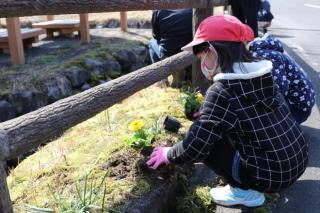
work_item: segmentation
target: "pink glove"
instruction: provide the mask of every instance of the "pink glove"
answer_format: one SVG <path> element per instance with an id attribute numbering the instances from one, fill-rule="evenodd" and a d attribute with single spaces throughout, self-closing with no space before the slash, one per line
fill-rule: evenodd
<path id="1" fill-rule="evenodd" d="M 169 151 L 170 147 L 159 147 L 155 148 L 150 156 L 150 158 L 148 162 L 145 164 L 147 164 L 149 168 L 156 170 L 160 165 L 165 164 L 167 165 L 171 163 L 170 162 L 167 157 L 168 149 Z"/>
<path id="2" fill-rule="evenodd" d="M 197 111 L 193 113 L 193 117 L 196 119 L 198 119 L 200 116 L 200 111 Z"/>

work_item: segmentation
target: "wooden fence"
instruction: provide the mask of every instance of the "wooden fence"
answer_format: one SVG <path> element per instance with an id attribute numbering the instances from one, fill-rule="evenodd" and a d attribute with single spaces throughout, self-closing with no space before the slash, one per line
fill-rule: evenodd
<path id="1" fill-rule="evenodd" d="M 11 63 L 14 64 L 24 64 L 25 62 L 24 48 L 23 41 L 23 37 L 21 29 L 19 17 L 9 17 L 5 20 L 7 20 L 7 24 L 9 52 L 11 59 Z M 79 14 L 80 18 L 80 31 L 79 29 L 81 43 L 89 43 L 90 41 L 89 26 L 88 14 Z M 48 16 L 48 21 L 50 21 L 54 19 L 52 14 Z M 122 18 L 122 24 L 125 20 L 124 18 L 120 17 Z M 126 27 L 121 30 L 126 31 Z"/>
<path id="2" fill-rule="evenodd" d="M 2 162 L 20 155 L 32 148 L 36 148 L 41 144 L 49 141 L 61 135 L 64 131 L 73 126 L 86 120 L 126 98 L 160 80 L 188 66 L 193 63 L 194 67 L 193 72 L 193 78 L 201 81 L 199 85 L 203 85 L 203 78 L 199 69 L 198 63 L 193 59 L 193 55 L 190 53 L 183 52 L 159 62 L 143 68 L 114 80 L 81 93 L 59 101 L 35 111 L 9 121 L 0 124 L 0 213 L 12 213 L 13 209 L 6 180 L 6 174 Z M 93 0 L 91 1 L 83 0 L 4 0 L 0 2 L 0 17 L 9 17 L 33 15 L 42 15 L 76 13 L 103 12 L 110 11 L 115 12 L 119 11 L 142 10 L 174 8 L 199 8 L 194 10 L 194 26 L 197 27 L 200 22 L 206 17 L 212 14 L 212 7 L 225 5 L 227 1 L 219 0 L 113 0 Z"/>
<path id="3" fill-rule="evenodd" d="M 0 3 L 0 17 L 17 17 L 37 15 L 50 15 L 69 14 L 73 13 L 75 14 L 99 12 L 107 12 L 130 11 L 152 10 L 157 9 L 168 9 L 191 8 L 207 8 L 217 6 L 221 6 L 226 4 L 226 0 L 89 0 L 91 1 L 85 0 L 2 0 Z"/>

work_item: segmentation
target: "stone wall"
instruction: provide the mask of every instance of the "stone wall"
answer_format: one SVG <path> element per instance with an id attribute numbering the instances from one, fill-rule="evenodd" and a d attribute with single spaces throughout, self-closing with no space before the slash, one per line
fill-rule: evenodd
<path id="1" fill-rule="evenodd" d="M 8 120 L 35 110 L 61 99 L 88 89 L 94 86 L 105 83 L 120 76 L 136 70 L 146 65 L 148 53 L 148 48 L 143 44 L 129 49 L 117 50 L 107 53 L 99 50 L 94 55 L 106 55 L 106 57 L 96 57 L 89 54 L 82 56 L 65 66 L 64 65 L 60 66 L 56 71 L 42 79 L 29 79 L 22 81 L 14 79 L 7 92 L 0 95 L 0 122 Z M 5 79 L 1 79 L 2 84 L 6 83 Z"/>

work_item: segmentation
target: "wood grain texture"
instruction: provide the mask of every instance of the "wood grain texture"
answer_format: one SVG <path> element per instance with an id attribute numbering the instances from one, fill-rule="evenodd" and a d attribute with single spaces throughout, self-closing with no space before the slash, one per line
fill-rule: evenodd
<path id="1" fill-rule="evenodd" d="M 120 12 L 120 25 L 121 31 L 126 32 L 127 32 L 128 24 L 127 16 L 127 12 Z"/>
<path id="2" fill-rule="evenodd" d="M 89 23 L 89 19 L 88 14 L 82 14 L 78 15 L 80 16 L 80 37 L 81 43 L 89 43 L 90 41 L 90 36 Z"/>
<path id="3" fill-rule="evenodd" d="M 20 26 L 19 18 L 17 17 L 13 17 L 11 18 L 7 18 L 7 28 L 8 32 L 9 46 L 11 61 L 14 64 L 23 64 L 25 63 L 25 59 L 24 54 L 23 44 Z"/>
<path id="4" fill-rule="evenodd" d="M 8 188 L 7 183 L 7 177 L 3 162 L 1 160 L 0 162 L 0 212 L 3 213 L 13 213 L 12 205 Z"/>
<path id="5" fill-rule="evenodd" d="M 71 14 L 106 12 L 131 11 L 151 10 L 160 9 L 168 9 L 191 8 L 207 8 L 215 6 L 226 5 L 226 0 L 89 0 L 91 1 L 85 0 L 2 0 L 0 3 L 0 17 L 17 17 L 37 15 L 48 15 Z"/>

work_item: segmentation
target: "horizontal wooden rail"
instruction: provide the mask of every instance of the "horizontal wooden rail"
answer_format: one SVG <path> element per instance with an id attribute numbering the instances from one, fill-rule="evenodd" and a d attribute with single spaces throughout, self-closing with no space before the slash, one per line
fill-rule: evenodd
<path id="1" fill-rule="evenodd" d="M 227 0 L 89 0 L 21 0 L 0 0 L 0 17 L 17 17 L 37 15 L 50 15 L 69 14 L 73 13 L 78 14 L 83 13 L 106 12 L 133 11 L 164 9 L 196 8 L 207 8 L 217 6 L 221 6 L 227 4 Z"/>
<path id="2" fill-rule="evenodd" d="M 24 153 L 33 148 L 37 148 L 40 144 L 60 136 L 64 131 L 73 126 L 88 119 L 106 109 L 154 83 L 163 79 L 171 74 L 180 70 L 192 64 L 193 56 L 191 53 L 183 52 L 159 62 L 143 68 L 106 83 L 98 86 L 86 91 L 59 101 L 35 111 L 24 115 L 17 118 L 0 124 L 0 161 L 16 157 Z"/>

